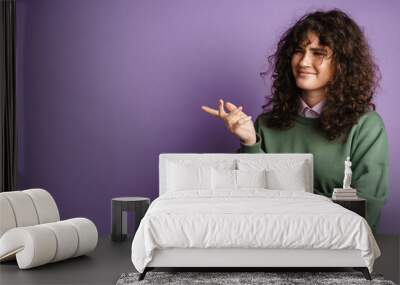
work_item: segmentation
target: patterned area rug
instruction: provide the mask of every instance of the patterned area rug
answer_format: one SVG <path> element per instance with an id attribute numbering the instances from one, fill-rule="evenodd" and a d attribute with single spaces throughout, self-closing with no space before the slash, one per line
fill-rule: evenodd
<path id="1" fill-rule="evenodd" d="M 189 284 L 211 284 L 215 285 L 220 284 L 226 285 L 239 284 L 282 284 L 286 285 L 297 284 L 333 284 L 337 285 L 354 284 L 386 284 L 395 285 L 393 281 L 385 280 L 381 274 L 371 274 L 372 280 L 370 281 L 365 279 L 361 272 L 163 272 L 149 271 L 143 280 L 138 281 L 139 273 L 125 273 L 121 275 L 116 284 L 121 285 L 146 284 L 155 284 L 160 285 L 167 284 L 178 285 Z"/>

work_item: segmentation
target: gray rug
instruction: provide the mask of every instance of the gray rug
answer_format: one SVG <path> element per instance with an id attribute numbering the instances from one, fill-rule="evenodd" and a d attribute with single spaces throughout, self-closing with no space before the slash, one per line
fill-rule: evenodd
<path id="1" fill-rule="evenodd" d="M 381 274 L 371 274 L 372 280 L 370 281 L 365 279 L 361 272 L 165 272 L 149 271 L 142 281 L 138 281 L 139 273 L 123 273 L 116 284 L 121 285 L 146 284 L 155 284 L 159 285 L 168 284 L 176 285 L 193 284 L 211 284 L 215 285 L 220 284 L 226 285 L 239 284 L 281 284 L 285 285 L 294 284 L 336 284 L 340 285 L 351 284 L 382 284 L 395 285 L 393 281 L 385 280 Z"/>

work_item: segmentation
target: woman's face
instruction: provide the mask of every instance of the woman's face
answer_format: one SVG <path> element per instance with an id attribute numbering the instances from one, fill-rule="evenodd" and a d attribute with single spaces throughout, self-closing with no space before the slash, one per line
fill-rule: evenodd
<path id="1" fill-rule="evenodd" d="M 291 65 L 293 74 L 296 81 L 297 87 L 305 91 L 315 91 L 320 90 L 323 92 L 325 87 L 333 77 L 334 71 L 332 59 L 332 50 L 328 47 L 319 45 L 319 40 L 317 35 L 312 32 L 308 32 L 308 42 L 303 43 L 300 47 L 296 48 L 291 60 Z"/>

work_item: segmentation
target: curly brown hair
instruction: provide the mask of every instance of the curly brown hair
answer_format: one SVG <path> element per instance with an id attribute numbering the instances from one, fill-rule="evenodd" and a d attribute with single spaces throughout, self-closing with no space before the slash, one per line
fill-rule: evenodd
<path id="1" fill-rule="evenodd" d="M 346 141 L 348 131 L 356 124 L 360 116 L 371 110 L 375 110 L 375 106 L 371 101 L 381 78 L 378 66 L 374 63 L 371 52 L 362 30 L 348 15 L 337 9 L 327 11 L 316 11 L 303 16 L 281 36 L 274 54 L 268 56 L 268 62 L 272 71 L 272 78 L 271 95 L 266 97 L 267 103 L 261 107 L 265 110 L 267 126 L 276 129 L 286 129 L 292 127 L 300 106 L 299 95 L 301 91 L 297 86 L 291 67 L 291 59 L 295 49 L 305 41 L 309 32 L 313 32 L 318 36 L 320 45 L 329 47 L 333 50 L 332 61 L 334 68 L 334 74 L 333 78 L 326 87 L 326 100 L 319 121 L 319 128 L 329 140 L 341 138 Z M 271 71 L 259 73 L 264 76 Z"/>

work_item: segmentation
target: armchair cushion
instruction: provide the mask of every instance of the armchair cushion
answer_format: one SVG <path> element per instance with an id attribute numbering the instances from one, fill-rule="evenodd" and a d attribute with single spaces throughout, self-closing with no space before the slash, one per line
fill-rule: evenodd
<path id="1" fill-rule="evenodd" d="M 96 247 L 98 239 L 98 235 L 96 227 L 90 220 L 83 218 L 76 218 L 57 222 L 24 227 L 20 227 L 14 228 L 6 232 L 0 239 L 0 260 L 9 260 L 15 255 L 20 269 L 26 269 L 42 265 L 47 263 L 54 262 L 82 255 L 91 251 Z"/>
<path id="2" fill-rule="evenodd" d="M 94 250 L 97 244 L 98 238 L 98 234 L 97 229 L 93 222 L 85 218 L 77 218 L 61 221 L 56 203 L 50 193 L 42 189 L 28 189 L 30 190 L 5 192 L 0 193 L 0 262 L 16 258 L 20 269 L 25 269 L 82 255 Z"/>

